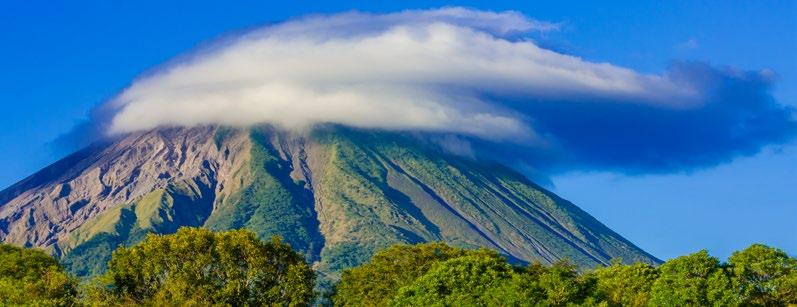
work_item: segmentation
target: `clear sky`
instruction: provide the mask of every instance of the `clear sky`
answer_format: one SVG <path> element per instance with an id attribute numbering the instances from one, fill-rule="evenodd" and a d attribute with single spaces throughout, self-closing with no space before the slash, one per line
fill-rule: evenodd
<path id="1" fill-rule="evenodd" d="M 0 160 L 5 162 L 0 170 L 0 187 L 6 187 L 65 154 L 51 142 L 83 120 L 91 109 L 125 88 L 136 76 L 210 39 L 298 16 L 315 13 L 333 13 L 355 9 L 370 12 L 387 12 L 457 5 L 486 10 L 515 10 L 535 19 L 561 24 L 559 31 L 547 33 L 539 41 L 545 47 L 596 62 L 606 62 L 647 73 L 662 74 L 674 60 L 699 61 L 721 66 L 728 65 L 744 70 L 770 69 L 776 73 L 774 96 L 779 103 L 797 108 L 797 4 L 793 1 L 668 1 L 665 6 L 658 1 L 613 1 L 609 4 L 578 1 L 482 1 L 444 2 L 436 1 L 292 2 L 239 1 L 219 7 L 216 1 L 135 1 L 123 2 L 96 1 L 30 1 L 0 4 L 0 101 L 2 108 L 0 127 Z M 551 188 L 659 258 L 665 259 L 705 248 L 720 258 L 753 242 L 765 242 L 797 255 L 797 146 L 793 143 L 768 147 L 753 157 L 738 157 L 717 167 L 663 174 L 634 174 L 580 171 L 554 175 Z"/>

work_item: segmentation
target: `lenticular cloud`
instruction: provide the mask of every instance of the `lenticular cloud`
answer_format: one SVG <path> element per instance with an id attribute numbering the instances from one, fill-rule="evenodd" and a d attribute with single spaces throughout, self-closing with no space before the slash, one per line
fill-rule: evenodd
<path id="1" fill-rule="evenodd" d="M 112 134 L 170 126 L 189 126 L 211 124 L 242 126 L 266 123 L 289 129 L 302 129 L 318 124 L 332 123 L 355 127 L 458 135 L 476 143 L 485 142 L 491 156 L 512 162 L 540 165 L 619 169 L 637 171 L 667 171 L 715 164 L 740 155 L 754 153 L 767 144 L 788 141 L 797 129 L 791 110 L 776 103 L 770 93 L 772 78 L 769 72 L 748 72 L 696 63 L 678 63 L 663 74 L 651 75 L 605 63 L 597 63 L 543 48 L 530 39 L 530 34 L 557 30 L 556 24 L 534 20 L 516 12 L 489 12 L 458 8 L 447 8 L 383 14 L 349 13 L 302 18 L 273 25 L 220 41 L 185 56 L 136 81 L 101 109 L 111 111 L 109 130 Z"/>
<path id="2" fill-rule="evenodd" d="M 527 40 L 508 40 L 504 35 L 555 29 L 555 25 L 532 20 L 514 12 L 494 13 L 455 8 L 380 15 L 352 13 L 303 19 L 265 28 L 219 44 L 136 82 L 116 99 L 119 109 L 112 123 L 112 132 L 125 132 L 167 125 L 191 125 L 206 124 L 245 125 L 271 123 L 287 128 L 303 127 L 319 123 L 335 123 L 366 128 L 452 132 L 494 139 L 534 135 L 525 115 L 512 106 L 496 101 L 502 97 L 574 100 L 596 97 L 645 103 L 680 106 L 695 100 L 694 90 L 667 77 L 646 75 L 607 64 L 597 64 L 544 49 Z"/>

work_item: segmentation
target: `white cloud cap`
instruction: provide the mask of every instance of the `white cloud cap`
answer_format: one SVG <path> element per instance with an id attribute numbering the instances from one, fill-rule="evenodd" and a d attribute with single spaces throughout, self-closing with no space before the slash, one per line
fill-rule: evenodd
<path id="1" fill-rule="evenodd" d="M 271 123 L 288 129 L 301 128 L 320 123 L 335 123 L 364 128 L 450 132 L 492 139 L 534 138 L 528 115 L 518 111 L 517 104 L 532 103 L 535 99 L 578 100 L 585 97 L 678 107 L 698 101 L 696 91 L 667 76 L 647 75 L 609 64 L 595 63 L 541 48 L 529 40 L 511 37 L 532 31 L 549 31 L 557 29 L 557 25 L 533 20 L 515 12 L 489 12 L 458 8 L 446 8 L 385 14 L 348 13 L 299 19 L 271 26 L 219 43 L 136 81 L 111 103 L 119 111 L 112 117 L 111 133 L 150 129 L 160 126 L 188 126 L 206 124 L 243 126 L 261 123 Z M 511 97 L 515 105 L 483 97 Z"/>

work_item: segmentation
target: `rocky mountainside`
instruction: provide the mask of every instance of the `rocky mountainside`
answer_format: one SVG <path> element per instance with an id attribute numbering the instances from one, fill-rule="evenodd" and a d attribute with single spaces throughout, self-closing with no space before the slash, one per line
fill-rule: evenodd
<path id="1" fill-rule="evenodd" d="M 268 127 L 245 129 L 205 127 L 160 129 L 128 135 L 116 140 L 95 144 L 52 165 L 0 192 L 0 241 L 48 249 L 79 276 L 100 273 L 114 248 L 139 242 L 147 233 L 171 233 L 181 226 L 200 226 L 219 230 L 248 227 L 264 239 L 277 234 L 306 256 L 320 272 L 334 275 L 342 269 L 366 261 L 374 251 L 401 242 L 443 241 L 457 246 L 494 248 L 514 260 L 549 263 L 565 257 L 585 268 L 607 263 L 613 258 L 654 263 L 658 261 L 569 202 L 541 188 L 510 169 L 449 154 L 399 133 L 363 131 L 338 127 L 319 128 L 304 134 L 281 132 Z"/>

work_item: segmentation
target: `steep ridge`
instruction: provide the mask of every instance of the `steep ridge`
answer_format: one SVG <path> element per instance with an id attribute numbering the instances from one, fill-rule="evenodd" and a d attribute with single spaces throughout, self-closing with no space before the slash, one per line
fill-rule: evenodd
<path id="1" fill-rule="evenodd" d="M 340 270 L 366 261 L 375 251 L 393 244 L 441 241 L 464 247 L 491 247 L 517 261 L 540 261 L 548 264 L 564 257 L 584 267 L 606 264 L 613 258 L 621 258 L 626 262 L 654 262 L 658 261 L 571 203 L 547 191 L 508 168 L 452 155 L 400 133 L 364 131 L 339 127 L 324 127 L 302 134 L 283 132 L 267 127 L 240 129 L 215 127 L 161 129 L 133 134 L 84 149 L 0 192 L 0 239 L 5 242 L 48 249 L 79 276 L 100 273 L 114 248 L 139 242 L 148 233 L 172 233 L 180 226 L 203 226 L 215 230 L 249 228 L 265 239 L 277 234 L 308 258 L 319 271 L 334 278 Z"/>

